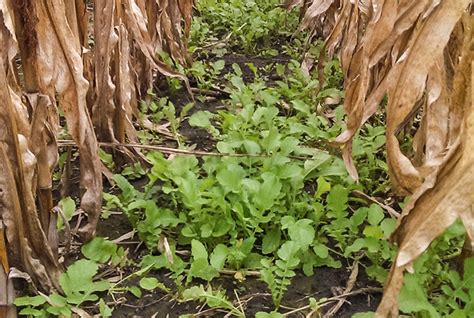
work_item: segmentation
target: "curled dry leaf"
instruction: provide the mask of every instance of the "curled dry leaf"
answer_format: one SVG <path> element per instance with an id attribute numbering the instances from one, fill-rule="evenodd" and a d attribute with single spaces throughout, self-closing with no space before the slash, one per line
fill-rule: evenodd
<path id="1" fill-rule="evenodd" d="M 37 189 L 38 180 L 38 166 L 42 164 L 38 159 L 30 146 L 27 138 L 31 136 L 31 123 L 35 123 L 34 116 L 30 118 L 26 107 L 15 91 L 19 87 L 13 74 L 14 57 L 18 51 L 18 43 L 12 26 L 13 12 L 9 2 L 4 2 L 0 8 L 1 19 L 0 30 L 0 98 L 3 102 L 0 111 L 0 222 L 6 227 L 2 232 L 2 237 L 4 231 L 7 243 L 7 247 L 12 256 L 13 261 L 19 265 L 33 277 L 34 282 L 45 289 L 58 288 L 59 267 L 42 226 L 36 207 L 35 198 L 35 193 Z M 8 275 L 7 267 L 4 260 L 2 260 L 4 274 Z"/>
<path id="2" fill-rule="evenodd" d="M 474 146 L 474 107 L 472 101 L 472 61 L 474 57 L 472 31 L 474 19 L 470 17 L 465 20 L 465 49 L 455 75 L 454 82 L 455 86 L 451 93 L 451 102 L 462 108 L 464 114 L 464 118 L 459 135 L 454 143 L 449 146 L 448 151 L 442 162 L 426 179 L 423 185 L 416 191 L 402 216 L 400 224 L 393 237 L 399 246 L 399 250 L 388 281 L 384 297 L 378 311 L 378 317 L 398 317 L 398 293 L 403 281 L 403 271 L 423 252 L 428 248 L 429 244 L 458 219 L 461 219 L 467 231 L 466 247 L 470 245 L 471 251 L 474 238 L 474 155 L 472 150 Z"/>

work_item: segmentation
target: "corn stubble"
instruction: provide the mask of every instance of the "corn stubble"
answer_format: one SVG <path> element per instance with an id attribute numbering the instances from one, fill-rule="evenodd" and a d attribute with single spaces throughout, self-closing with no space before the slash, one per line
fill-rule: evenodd
<path id="1" fill-rule="evenodd" d="M 80 161 L 81 208 L 87 215 L 87 224 L 79 230 L 85 239 L 93 236 L 100 212 L 102 200 L 102 165 L 98 157 L 98 140 L 109 142 L 137 142 L 137 136 L 133 122 L 138 114 L 137 101 L 147 93 L 156 72 L 166 76 L 184 78 L 156 57 L 157 50 L 165 50 L 177 63 L 187 63 L 189 59 L 184 39 L 190 28 L 193 1 L 161 0 L 152 1 L 134 0 L 112 1 L 54 0 L 22 1 L 4 0 L 0 2 L 0 240 L 0 317 L 14 317 L 16 312 L 7 306 L 12 303 L 13 293 L 11 278 L 16 275 L 12 265 L 27 273 L 37 288 L 46 291 L 60 288 L 58 281 L 60 266 L 58 262 L 56 220 L 58 216 L 53 213 L 52 173 L 58 161 L 59 110 L 64 114 L 68 131 L 79 149 Z"/>
<path id="2" fill-rule="evenodd" d="M 387 124 L 387 156 L 392 184 L 398 194 L 411 196 L 392 239 L 400 247 L 387 282 L 383 299 L 377 311 L 376 317 L 398 317 L 398 294 L 403 282 L 403 272 L 411 269 L 412 262 L 425 251 L 433 240 L 458 219 L 462 220 L 467 231 L 464 256 L 473 255 L 474 227 L 474 113 L 472 101 L 473 22 L 471 0 L 452 1 L 448 0 L 395 1 L 387 0 L 360 1 L 338 0 L 289 0 L 286 4 L 288 8 L 302 4 L 302 28 L 310 28 L 314 35 L 326 36 L 325 46 L 330 57 L 337 51 L 341 60 L 346 89 L 345 109 L 347 114 L 347 129 L 335 140 L 342 146 L 345 163 L 354 180 L 358 177 L 351 153 L 352 139 L 365 122 L 374 115 L 384 96 L 388 97 L 386 108 Z M 400 150 L 399 137 L 401 132 L 412 124 L 416 116 L 422 117 L 420 126 L 413 137 L 412 155 L 405 154 Z"/>

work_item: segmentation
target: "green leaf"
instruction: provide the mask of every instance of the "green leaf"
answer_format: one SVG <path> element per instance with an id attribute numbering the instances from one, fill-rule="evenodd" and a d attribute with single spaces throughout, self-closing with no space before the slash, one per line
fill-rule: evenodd
<path id="1" fill-rule="evenodd" d="M 217 72 L 219 72 L 224 69 L 225 65 L 225 61 L 223 60 L 219 60 L 213 63 L 212 64 L 213 69 Z"/>
<path id="2" fill-rule="evenodd" d="M 294 109 L 299 111 L 305 114 L 309 114 L 311 109 L 309 105 L 304 102 L 300 100 L 294 100 L 290 102 L 292 103 Z"/>
<path id="3" fill-rule="evenodd" d="M 116 174 L 118 175 L 114 175 L 113 179 L 122 192 L 122 196 L 123 196 L 125 202 L 129 202 L 137 196 L 137 192 L 134 187 L 130 184 L 126 178 L 121 175 Z"/>
<path id="4" fill-rule="evenodd" d="M 409 275 L 405 275 L 403 288 L 401 289 L 399 301 L 400 306 L 400 310 L 405 313 L 420 313 L 424 311 L 428 312 L 433 318 L 440 317 L 436 309 L 431 305 L 423 288 L 418 281 L 416 276 L 412 274 L 407 274 Z"/>
<path id="5" fill-rule="evenodd" d="M 142 294 L 142 291 L 136 286 L 130 286 L 128 289 L 128 291 L 132 294 L 137 298 L 141 298 Z"/>
<path id="6" fill-rule="evenodd" d="M 101 317 L 104 318 L 111 317 L 113 313 L 113 309 L 108 306 L 103 299 L 100 299 L 99 304 L 99 309 Z"/>
<path id="7" fill-rule="evenodd" d="M 341 185 L 337 184 L 339 185 L 334 186 L 330 192 L 329 193 L 327 199 L 327 204 L 329 209 L 339 215 L 340 214 L 346 211 L 347 207 L 348 198 L 349 192 L 346 188 Z"/>
<path id="8" fill-rule="evenodd" d="M 261 211 L 265 211 L 269 209 L 276 203 L 276 199 L 280 196 L 282 185 L 276 175 L 267 171 L 266 173 L 262 174 L 263 183 L 260 188 L 256 198 L 255 197 L 255 202 L 257 206 Z"/>
<path id="9" fill-rule="evenodd" d="M 256 142 L 250 140 L 246 140 L 243 142 L 243 146 L 244 146 L 247 153 L 250 154 L 254 155 L 255 154 L 259 154 L 261 153 L 261 149 L 260 145 Z"/>
<path id="10" fill-rule="evenodd" d="M 464 311 L 460 310 L 456 310 L 448 316 L 446 317 L 449 318 L 468 318 L 468 317 Z"/>
<path id="11" fill-rule="evenodd" d="M 288 233 L 292 241 L 297 242 L 302 250 L 306 250 L 312 243 L 315 237 L 315 230 L 312 224 L 314 222 L 308 219 L 303 219 L 298 221 L 292 225 L 288 229 Z"/>
<path id="12" fill-rule="evenodd" d="M 46 303 L 46 299 L 42 296 L 35 296 L 31 297 L 29 296 L 25 296 L 23 297 L 19 297 L 14 300 L 14 304 L 17 306 L 21 307 L 26 306 L 38 307 Z"/>
<path id="13" fill-rule="evenodd" d="M 205 247 L 201 242 L 195 239 L 193 239 L 191 243 L 191 252 L 194 259 L 203 259 L 207 261 L 208 257 L 207 249 Z"/>
<path id="14" fill-rule="evenodd" d="M 38 317 L 45 316 L 45 314 L 43 310 L 40 310 L 32 308 L 23 308 L 19 313 L 19 315 L 24 316 L 29 316 Z"/>
<path id="15" fill-rule="evenodd" d="M 386 219 L 385 219 L 381 222 L 380 227 L 382 230 L 384 234 L 384 237 L 388 238 L 395 230 L 397 225 L 397 221 L 396 219 L 388 218 Z"/>
<path id="16" fill-rule="evenodd" d="M 323 259 L 327 258 L 329 255 L 329 250 L 327 246 L 323 245 L 324 244 L 317 243 L 313 248 L 314 251 L 317 256 Z"/>
<path id="17" fill-rule="evenodd" d="M 245 175 L 245 171 L 240 165 L 236 164 L 230 164 L 226 166 L 225 165 L 225 169 L 221 169 L 218 173 L 216 177 L 219 183 L 225 188 L 227 192 L 232 192 L 237 193 L 241 192 L 241 188 L 242 180 Z"/>
<path id="18" fill-rule="evenodd" d="M 67 299 L 64 297 L 56 293 L 52 293 L 54 294 L 49 295 L 50 304 L 55 307 L 62 307 L 67 306 Z"/>
<path id="19" fill-rule="evenodd" d="M 370 238 L 370 237 L 378 239 L 382 239 L 384 235 L 383 234 L 382 229 L 378 226 L 366 226 L 363 232 L 365 236 Z"/>
<path id="20" fill-rule="evenodd" d="M 65 197 L 59 202 L 59 206 L 63 213 L 66 220 L 66 221 L 70 221 L 71 220 L 73 215 L 76 210 L 76 205 L 75 201 L 71 198 L 69 197 Z M 63 219 L 62 217 L 58 217 L 57 223 L 57 227 L 59 230 L 63 229 Z"/>
<path id="21" fill-rule="evenodd" d="M 277 228 L 271 230 L 267 232 L 263 238 L 262 243 L 262 253 L 264 254 L 268 254 L 272 253 L 277 250 L 280 245 L 281 239 L 281 231 Z"/>
<path id="22" fill-rule="evenodd" d="M 158 287 L 160 283 L 159 282 L 156 278 L 152 277 L 143 277 L 139 282 L 139 284 L 141 288 L 146 290 L 151 291 L 157 288 Z"/>
<path id="23" fill-rule="evenodd" d="M 199 111 L 195 113 L 189 118 L 189 122 L 190 126 L 194 127 L 207 128 L 213 127 L 213 126 L 210 120 L 215 117 L 215 115 L 207 111 Z"/>
<path id="24" fill-rule="evenodd" d="M 317 191 L 315 195 L 316 198 L 321 198 L 322 194 L 323 194 L 330 191 L 331 189 L 331 185 L 329 182 L 328 183 L 324 177 L 319 177 L 317 180 Z"/>
<path id="25" fill-rule="evenodd" d="M 96 237 L 81 247 L 81 251 L 84 256 L 89 259 L 101 263 L 106 263 L 110 258 L 116 254 L 117 250 L 117 245 L 114 243 L 101 237 Z"/>
<path id="26" fill-rule="evenodd" d="M 210 264 L 213 268 L 217 270 L 221 270 L 224 266 L 229 253 L 229 249 L 224 245 L 222 244 L 218 244 L 214 249 L 210 257 Z"/>
<path id="27" fill-rule="evenodd" d="M 361 238 L 359 238 L 355 240 L 353 244 L 346 248 L 345 255 L 347 256 L 354 252 L 358 252 L 359 251 L 363 248 L 366 247 L 366 240 Z"/>
<path id="28" fill-rule="evenodd" d="M 384 218 L 384 212 L 382 208 L 379 205 L 373 204 L 369 207 L 368 214 L 368 223 L 374 226 L 379 225 L 379 224 Z"/>
<path id="29" fill-rule="evenodd" d="M 99 297 L 93 293 L 108 290 L 111 284 L 107 281 L 93 282 L 93 278 L 97 273 L 98 269 L 98 265 L 94 262 L 90 260 L 80 260 L 68 267 L 67 271 L 60 276 L 60 284 L 66 296 L 69 303 L 79 305 L 86 301 L 96 301 Z"/>
<path id="30" fill-rule="evenodd" d="M 288 261 L 295 256 L 299 249 L 300 248 L 298 244 L 292 241 L 286 241 L 280 248 L 277 253 L 280 258 L 285 261 Z"/>

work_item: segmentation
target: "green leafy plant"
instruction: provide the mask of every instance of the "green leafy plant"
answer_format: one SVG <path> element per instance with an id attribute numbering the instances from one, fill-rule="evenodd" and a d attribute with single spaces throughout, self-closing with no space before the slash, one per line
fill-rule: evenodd
<path id="1" fill-rule="evenodd" d="M 225 1 L 221 0 L 202 0 L 197 2 L 197 13 L 194 19 L 191 31 L 191 43 L 190 50 L 194 53 L 204 46 L 208 48 L 214 54 L 221 56 L 228 52 L 230 48 L 242 48 L 243 52 L 252 54 L 258 51 L 270 55 L 276 55 L 271 45 L 275 37 L 287 38 L 292 35 L 290 30 L 295 29 L 298 22 L 297 12 L 288 13 L 280 6 L 280 2 L 276 0 L 265 1 L 261 0 L 244 1 L 238 0 Z"/>
<path id="2" fill-rule="evenodd" d="M 183 282 L 189 284 L 195 278 L 211 281 L 223 270 L 241 271 L 245 275 L 245 270 L 260 270 L 262 278 L 271 290 L 275 304 L 279 306 L 296 270 L 302 269 L 306 275 L 312 275 L 314 268 L 320 266 L 341 267 L 340 256 L 352 257 L 364 250 L 372 263 L 367 269 L 371 276 L 381 279 L 386 273 L 382 263 L 394 254 L 386 240 L 394 222 L 376 205 L 358 208 L 352 217 L 349 208 L 361 203 L 351 196 L 351 190 L 363 190 L 349 179 L 342 161 L 324 145 L 319 149 L 313 149 L 313 145 L 337 135 L 343 127 L 331 123 L 326 117 L 314 111 L 311 104 L 320 102 L 335 90 L 313 95 L 314 87 L 319 85 L 317 81 L 301 73 L 300 65 L 292 60 L 288 73 L 280 69 L 283 80 L 270 88 L 260 76 L 250 83 L 243 82 L 241 69 L 234 64 L 234 74 L 227 75 L 229 99 L 225 101 L 227 109 L 216 112 L 198 111 L 190 116 L 188 124 L 208 131 L 215 140 L 217 151 L 224 154 L 223 158 L 216 157 L 174 156 L 171 161 L 159 153 L 151 152 L 146 156 L 153 165 L 147 174 L 149 182 L 142 190 L 137 190 L 121 174 L 114 177 L 121 194 L 105 196 L 108 208 L 118 207 L 123 210 L 152 254 L 144 258 L 141 266 L 151 266 L 155 269 L 165 268 L 172 271 L 180 294 L 184 291 Z M 362 144 L 360 156 L 371 156 L 380 149 L 378 142 L 379 131 L 375 129 Z M 158 242 L 163 235 L 167 237 L 171 251 L 168 255 L 157 250 Z M 185 258 L 175 253 L 178 246 L 190 248 L 190 258 Z M 311 182 L 318 186 L 312 191 L 304 191 Z M 340 107 L 336 107 L 336 121 L 341 122 Z M 355 239 L 363 232 L 366 237 L 362 244 Z M 368 170 L 361 175 L 368 178 L 372 170 Z M 369 165 L 376 165 L 376 160 L 369 160 Z"/>
<path id="3" fill-rule="evenodd" d="M 26 315 L 36 317 L 46 317 L 50 315 L 71 317 L 74 308 L 78 308 L 83 304 L 89 302 L 98 302 L 99 298 L 98 293 L 104 292 L 110 288 L 110 283 L 106 280 L 94 281 L 94 277 L 97 273 L 99 268 L 97 264 L 90 260 L 80 260 L 69 266 L 66 272 L 61 275 L 60 280 L 60 284 L 64 294 L 53 293 L 49 295 L 42 294 L 34 297 L 20 297 L 15 300 L 15 305 L 21 307 L 25 307 L 20 311 L 20 315 Z M 101 306 L 104 312 L 111 312 L 102 301 Z"/>
<path id="4" fill-rule="evenodd" d="M 183 291 L 182 301 L 202 301 L 206 303 L 210 308 L 222 309 L 229 312 L 231 314 L 236 317 L 245 317 L 245 314 L 242 309 L 235 306 L 232 302 L 228 300 L 227 296 L 223 292 L 218 290 L 214 290 L 210 287 L 206 288 L 202 285 L 198 286 L 195 286 Z"/>
<path id="5" fill-rule="evenodd" d="M 284 294 L 291 282 L 291 278 L 296 275 L 295 270 L 301 261 L 298 259 L 297 254 L 300 248 L 296 242 L 288 241 L 283 244 L 277 252 L 278 258 L 273 265 L 269 260 L 262 260 L 263 269 L 262 270 L 262 280 L 267 283 L 272 293 L 273 300 L 276 306 L 279 307 Z"/>

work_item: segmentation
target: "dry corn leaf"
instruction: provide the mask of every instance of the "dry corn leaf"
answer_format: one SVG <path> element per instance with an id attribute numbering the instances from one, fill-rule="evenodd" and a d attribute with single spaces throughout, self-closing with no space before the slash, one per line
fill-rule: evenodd
<path id="1" fill-rule="evenodd" d="M 377 312 L 377 317 L 398 317 L 398 292 L 403 282 L 403 272 L 416 258 L 428 248 L 429 244 L 458 219 L 461 219 L 467 231 L 466 247 L 473 252 L 474 232 L 474 154 L 472 150 L 474 146 L 474 107 L 472 101 L 472 78 L 474 74 L 472 70 L 472 61 L 474 57 L 474 44 L 472 36 L 472 29 L 474 20 L 471 16 L 465 24 L 466 30 L 465 51 L 458 66 L 454 81 L 455 86 L 451 94 L 451 102 L 460 106 L 465 114 L 460 133 L 455 143 L 449 146 L 448 151 L 441 164 L 428 176 L 423 184 L 415 193 L 403 213 L 400 225 L 393 237 L 400 247 L 388 281 L 383 300 Z"/>
<path id="2" fill-rule="evenodd" d="M 30 127 L 27 109 L 12 87 L 16 88 L 15 78 L 11 74 L 13 66 L 13 57 L 11 53 L 18 50 L 16 38 L 8 24 L 0 24 L 0 98 L 3 102 L 0 112 L 0 180 L 0 221 L 7 227 L 5 231 L 9 249 L 15 261 L 34 277 L 36 283 L 40 284 L 46 289 L 57 287 L 59 272 L 58 265 L 42 227 L 37 213 L 35 201 L 35 194 L 37 182 L 37 171 L 38 162 L 36 157 L 30 149 L 27 139 L 30 135 Z M 1 8 L 2 21 L 13 21 L 12 16 L 13 10 L 8 5 Z"/>

